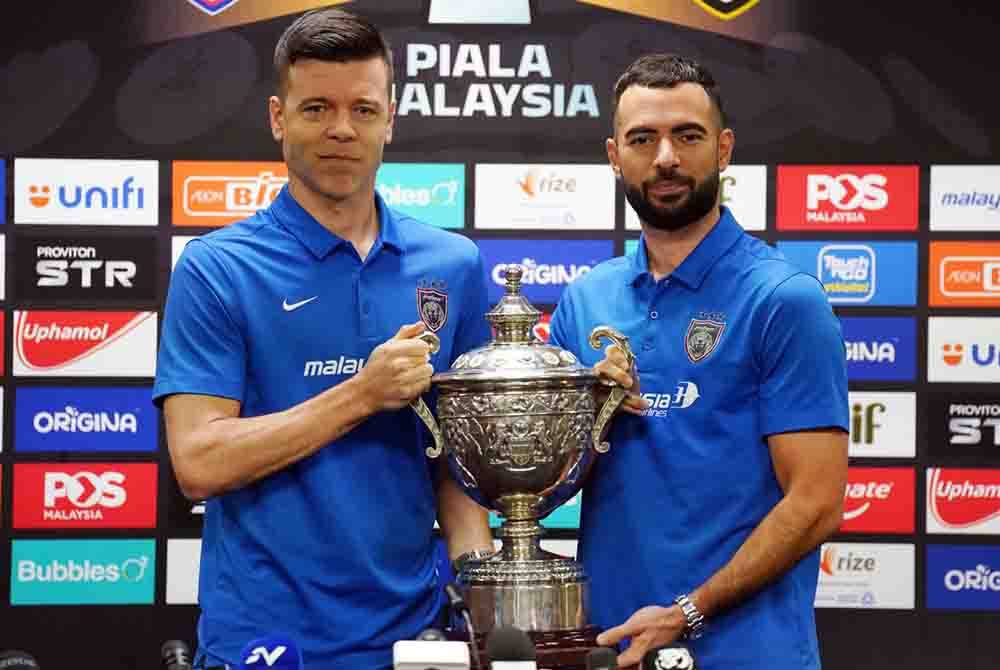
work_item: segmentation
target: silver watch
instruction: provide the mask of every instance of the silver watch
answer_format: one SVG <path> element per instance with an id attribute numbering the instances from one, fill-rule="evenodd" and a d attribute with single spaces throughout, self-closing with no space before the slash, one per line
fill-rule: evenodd
<path id="1" fill-rule="evenodd" d="M 462 569 L 467 562 L 471 560 L 482 560 L 488 558 L 497 552 L 492 547 L 488 549 L 484 548 L 477 549 L 463 553 L 454 559 L 451 563 L 452 571 L 456 577 L 460 574 Z"/>
<path id="2" fill-rule="evenodd" d="M 705 633 L 705 617 L 691 600 L 687 594 L 681 594 L 675 598 L 674 602 L 679 606 L 686 619 L 686 624 L 684 638 L 694 640 L 699 638 Z"/>

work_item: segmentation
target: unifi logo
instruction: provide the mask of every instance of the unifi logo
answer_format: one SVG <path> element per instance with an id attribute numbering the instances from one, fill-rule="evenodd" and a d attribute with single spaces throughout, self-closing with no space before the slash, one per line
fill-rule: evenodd
<path id="1" fill-rule="evenodd" d="M 529 169 L 517 182 L 520 189 L 529 199 L 542 194 L 557 193 L 577 193 L 577 183 L 575 177 L 564 177 L 552 172 L 545 173 L 537 169 Z"/>
<path id="2" fill-rule="evenodd" d="M 866 573 L 870 574 L 875 572 L 877 568 L 877 561 L 872 555 L 856 554 L 852 551 L 842 552 L 834 545 L 826 545 L 821 555 L 820 570 L 830 576 L 854 575 Z"/>
<path id="3" fill-rule="evenodd" d="M 971 590 L 976 591 L 991 591 L 1000 592 L 1000 570 L 994 570 L 989 565 L 979 564 L 974 569 L 968 570 L 953 569 L 944 574 L 944 584 L 946 589 L 954 592 Z"/>
<path id="4" fill-rule="evenodd" d="M 44 411 L 35 414 L 32 421 L 33 428 L 39 433 L 46 434 L 54 432 L 61 433 L 137 433 L 137 416 L 131 412 L 80 412 L 76 407 L 68 406 L 61 411 L 52 412 Z"/>
<path id="5" fill-rule="evenodd" d="M 893 363 L 896 359 L 896 348 L 893 342 L 863 341 L 845 341 L 846 355 L 846 360 L 849 361 L 882 363 L 885 362 Z"/>
<path id="6" fill-rule="evenodd" d="M 843 515 L 844 521 L 855 519 L 863 515 L 871 508 L 874 501 L 884 501 L 890 499 L 895 483 L 882 481 L 869 481 L 867 482 L 849 482 L 845 488 L 845 502 Z"/>
<path id="7" fill-rule="evenodd" d="M 235 5 L 240 0 L 187 0 L 191 5 L 209 16 L 215 16 Z"/>
<path id="8" fill-rule="evenodd" d="M 948 366 L 957 366 L 961 364 L 964 354 L 964 346 L 961 344 L 955 344 L 949 343 L 942 346 L 942 359 Z"/>
<path id="9" fill-rule="evenodd" d="M 428 187 L 413 188 L 404 186 L 398 182 L 392 184 L 382 183 L 377 184 L 377 190 L 389 206 L 415 206 L 419 207 L 438 206 L 451 206 L 456 204 L 456 200 L 460 185 L 457 179 L 452 179 L 434 184 Z"/>
<path id="10" fill-rule="evenodd" d="M 889 196 L 885 187 L 888 180 L 883 174 L 868 174 L 864 175 L 850 174 L 829 175 L 825 174 L 810 174 L 807 178 L 807 220 L 825 222 L 836 221 L 863 222 L 865 218 L 864 211 L 876 211 L 885 208 L 889 203 Z"/>
<path id="11" fill-rule="evenodd" d="M 96 248 L 89 246 L 41 246 L 36 249 L 36 261 L 37 287 L 65 287 L 71 283 L 71 275 L 79 277 L 78 284 L 83 288 L 89 288 L 94 284 L 96 272 L 98 283 L 109 289 L 116 286 L 131 287 L 137 272 L 137 266 L 135 262 L 127 260 L 98 260 Z"/>
<path id="12" fill-rule="evenodd" d="M 985 345 L 973 343 L 970 348 L 970 361 L 980 367 L 1000 365 L 1000 357 L 998 357 L 998 346 L 992 343 Z M 959 343 L 945 343 L 941 348 L 943 362 L 948 366 L 955 367 L 961 365 L 964 359 L 965 349 L 964 345 Z"/>
<path id="13" fill-rule="evenodd" d="M 649 403 L 649 407 L 642 412 L 642 416 L 662 418 L 667 415 L 668 410 L 672 408 L 683 409 L 691 406 L 700 396 L 698 387 L 694 382 L 682 381 L 677 386 L 673 393 L 665 393 L 647 392 L 640 395 Z"/>
<path id="14" fill-rule="evenodd" d="M 350 358 L 342 355 L 335 359 L 306 361 L 303 376 L 307 377 L 341 375 L 354 374 L 358 372 L 363 368 L 365 361 L 363 358 Z"/>
<path id="15" fill-rule="evenodd" d="M 48 184 L 29 184 L 28 189 L 28 201 L 33 207 L 44 208 L 54 201 L 66 209 L 76 209 L 81 208 L 91 210 L 144 209 L 145 188 L 137 185 L 135 177 L 129 175 L 119 185 L 107 186 L 88 184 L 62 184 L 54 187 Z"/>
<path id="16" fill-rule="evenodd" d="M 856 445 L 870 445 L 874 443 L 876 430 L 882 426 L 877 420 L 877 416 L 880 416 L 886 412 L 886 404 L 879 402 L 874 402 L 866 404 L 856 403 L 851 406 L 851 422 L 850 441 Z"/>
<path id="17" fill-rule="evenodd" d="M 524 271 L 521 282 L 522 285 L 561 285 L 571 283 L 591 270 L 593 266 L 584 264 L 538 264 L 533 258 L 524 258 L 520 263 Z M 491 273 L 492 281 L 499 286 L 505 286 L 504 272 L 507 264 L 503 263 L 495 265 Z"/>
<path id="18" fill-rule="evenodd" d="M 61 583 L 110 583 L 125 582 L 138 583 L 144 580 L 149 564 L 149 556 L 130 557 L 119 563 L 99 563 L 88 560 L 78 561 L 71 559 L 66 561 L 52 560 L 44 564 L 38 563 L 32 560 L 19 560 L 17 566 L 17 580 L 22 583 L 40 582 Z"/>

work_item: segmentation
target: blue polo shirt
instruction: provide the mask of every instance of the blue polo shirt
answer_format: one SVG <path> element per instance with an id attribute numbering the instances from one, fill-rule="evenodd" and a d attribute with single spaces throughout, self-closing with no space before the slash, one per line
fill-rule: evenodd
<path id="1" fill-rule="evenodd" d="M 402 324 L 423 320 L 440 336 L 441 350 L 431 359 L 437 371 L 447 370 L 455 357 L 489 340 L 485 275 L 478 249 L 471 240 L 424 224 L 391 209 L 375 194 L 381 232 L 364 261 L 351 244 L 326 230 L 293 199 L 286 186 L 270 207 L 245 220 L 191 241 L 173 272 L 165 310 L 153 397 L 158 404 L 171 393 L 203 394 L 239 400 L 243 418 L 286 410 L 356 375 L 375 347 L 394 335 Z M 246 642 L 270 634 L 286 634 L 302 645 L 306 667 L 342 669 L 391 668 L 391 644 L 400 639 L 412 639 L 432 622 L 442 603 L 434 549 L 435 498 L 432 463 L 424 455 L 426 431 L 410 408 L 377 414 L 311 456 L 253 484 L 206 502 L 200 577 L 199 646 L 216 660 L 235 664 Z"/>
<path id="2" fill-rule="evenodd" d="M 644 240 L 633 255 L 604 262 L 566 289 L 551 322 L 551 341 L 573 352 L 591 367 L 604 356 L 586 343 L 589 331 L 607 323 L 627 335 L 636 355 L 641 392 L 652 405 L 642 417 L 623 414 L 615 419 L 610 436 L 611 452 L 598 458 L 582 495 L 580 557 L 592 578 L 593 623 L 604 629 L 619 624 L 644 605 L 670 605 L 677 595 L 692 591 L 727 563 L 753 530 L 782 497 L 765 438 L 772 434 L 829 426 L 849 427 L 845 351 L 840 327 L 817 280 L 797 270 L 773 248 L 745 233 L 724 207 L 719 222 L 672 274 L 656 283 L 649 272 Z M 690 644 L 703 670 L 757 669 L 802 670 L 820 667 L 813 614 L 818 571 L 818 551 L 813 551 L 773 584 L 740 605 L 712 619 L 706 636 Z"/>

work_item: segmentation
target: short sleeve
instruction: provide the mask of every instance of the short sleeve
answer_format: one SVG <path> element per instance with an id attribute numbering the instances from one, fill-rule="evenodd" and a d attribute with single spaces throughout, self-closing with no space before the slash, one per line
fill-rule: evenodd
<path id="1" fill-rule="evenodd" d="M 200 240 L 194 240 L 187 245 L 172 274 L 166 301 L 157 360 L 156 377 L 153 390 L 153 403 L 160 407 L 167 395 L 181 393 L 211 395 L 244 401 L 247 354 L 243 334 L 232 314 L 234 309 L 225 302 L 234 298 L 228 272 L 208 244 Z"/>
<path id="2" fill-rule="evenodd" d="M 486 313 L 489 309 L 489 305 L 484 264 L 477 247 L 475 259 L 470 275 L 464 290 L 462 312 L 459 316 L 459 324 L 456 330 L 455 339 L 452 349 L 452 360 L 449 365 L 461 354 L 486 344 L 490 341 L 490 324 L 485 318 Z"/>
<path id="3" fill-rule="evenodd" d="M 576 348 L 576 327 L 570 289 L 566 288 L 563 292 L 550 320 L 549 329 L 549 344 L 577 353 Z"/>
<path id="4" fill-rule="evenodd" d="M 755 352 L 760 372 L 761 427 L 763 435 L 836 426 L 848 431 L 848 390 L 845 347 L 840 325 L 819 282 L 813 276 L 797 273 L 777 286 L 767 301 Z"/>

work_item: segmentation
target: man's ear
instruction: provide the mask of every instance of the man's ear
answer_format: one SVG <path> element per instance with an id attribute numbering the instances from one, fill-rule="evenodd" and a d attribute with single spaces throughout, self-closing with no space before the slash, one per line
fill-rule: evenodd
<path id="1" fill-rule="evenodd" d="M 734 149 L 735 139 L 734 130 L 727 128 L 721 131 L 719 138 L 719 171 L 722 172 L 729 166 L 732 159 Z"/>
<path id="2" fill-rule="evenodd" d="M 620 159 L 617 146 L 614 139 L 610 137 L 606 139 L 606 150 L 609 162 L 611 166 L 616 179 L 621 179 Z"/>
<path id="3" fill-rule="evenodd" d="M 268 101 L 269 120 L 273 138 L 278 142 L 282 142 L 285 133 L 284 122 L 282 114 L 283 109 L 281 100 L 276 96 L 271 96 Z"/>
<path id="4" fill-rule="evenodd" d="M 396 110 L 396 103 L 394 99 L 390 101 L 388 111 L 388 122 L 385 137 L 385 143 L 390 144 L 393 138 L 394 122 Z"/>

